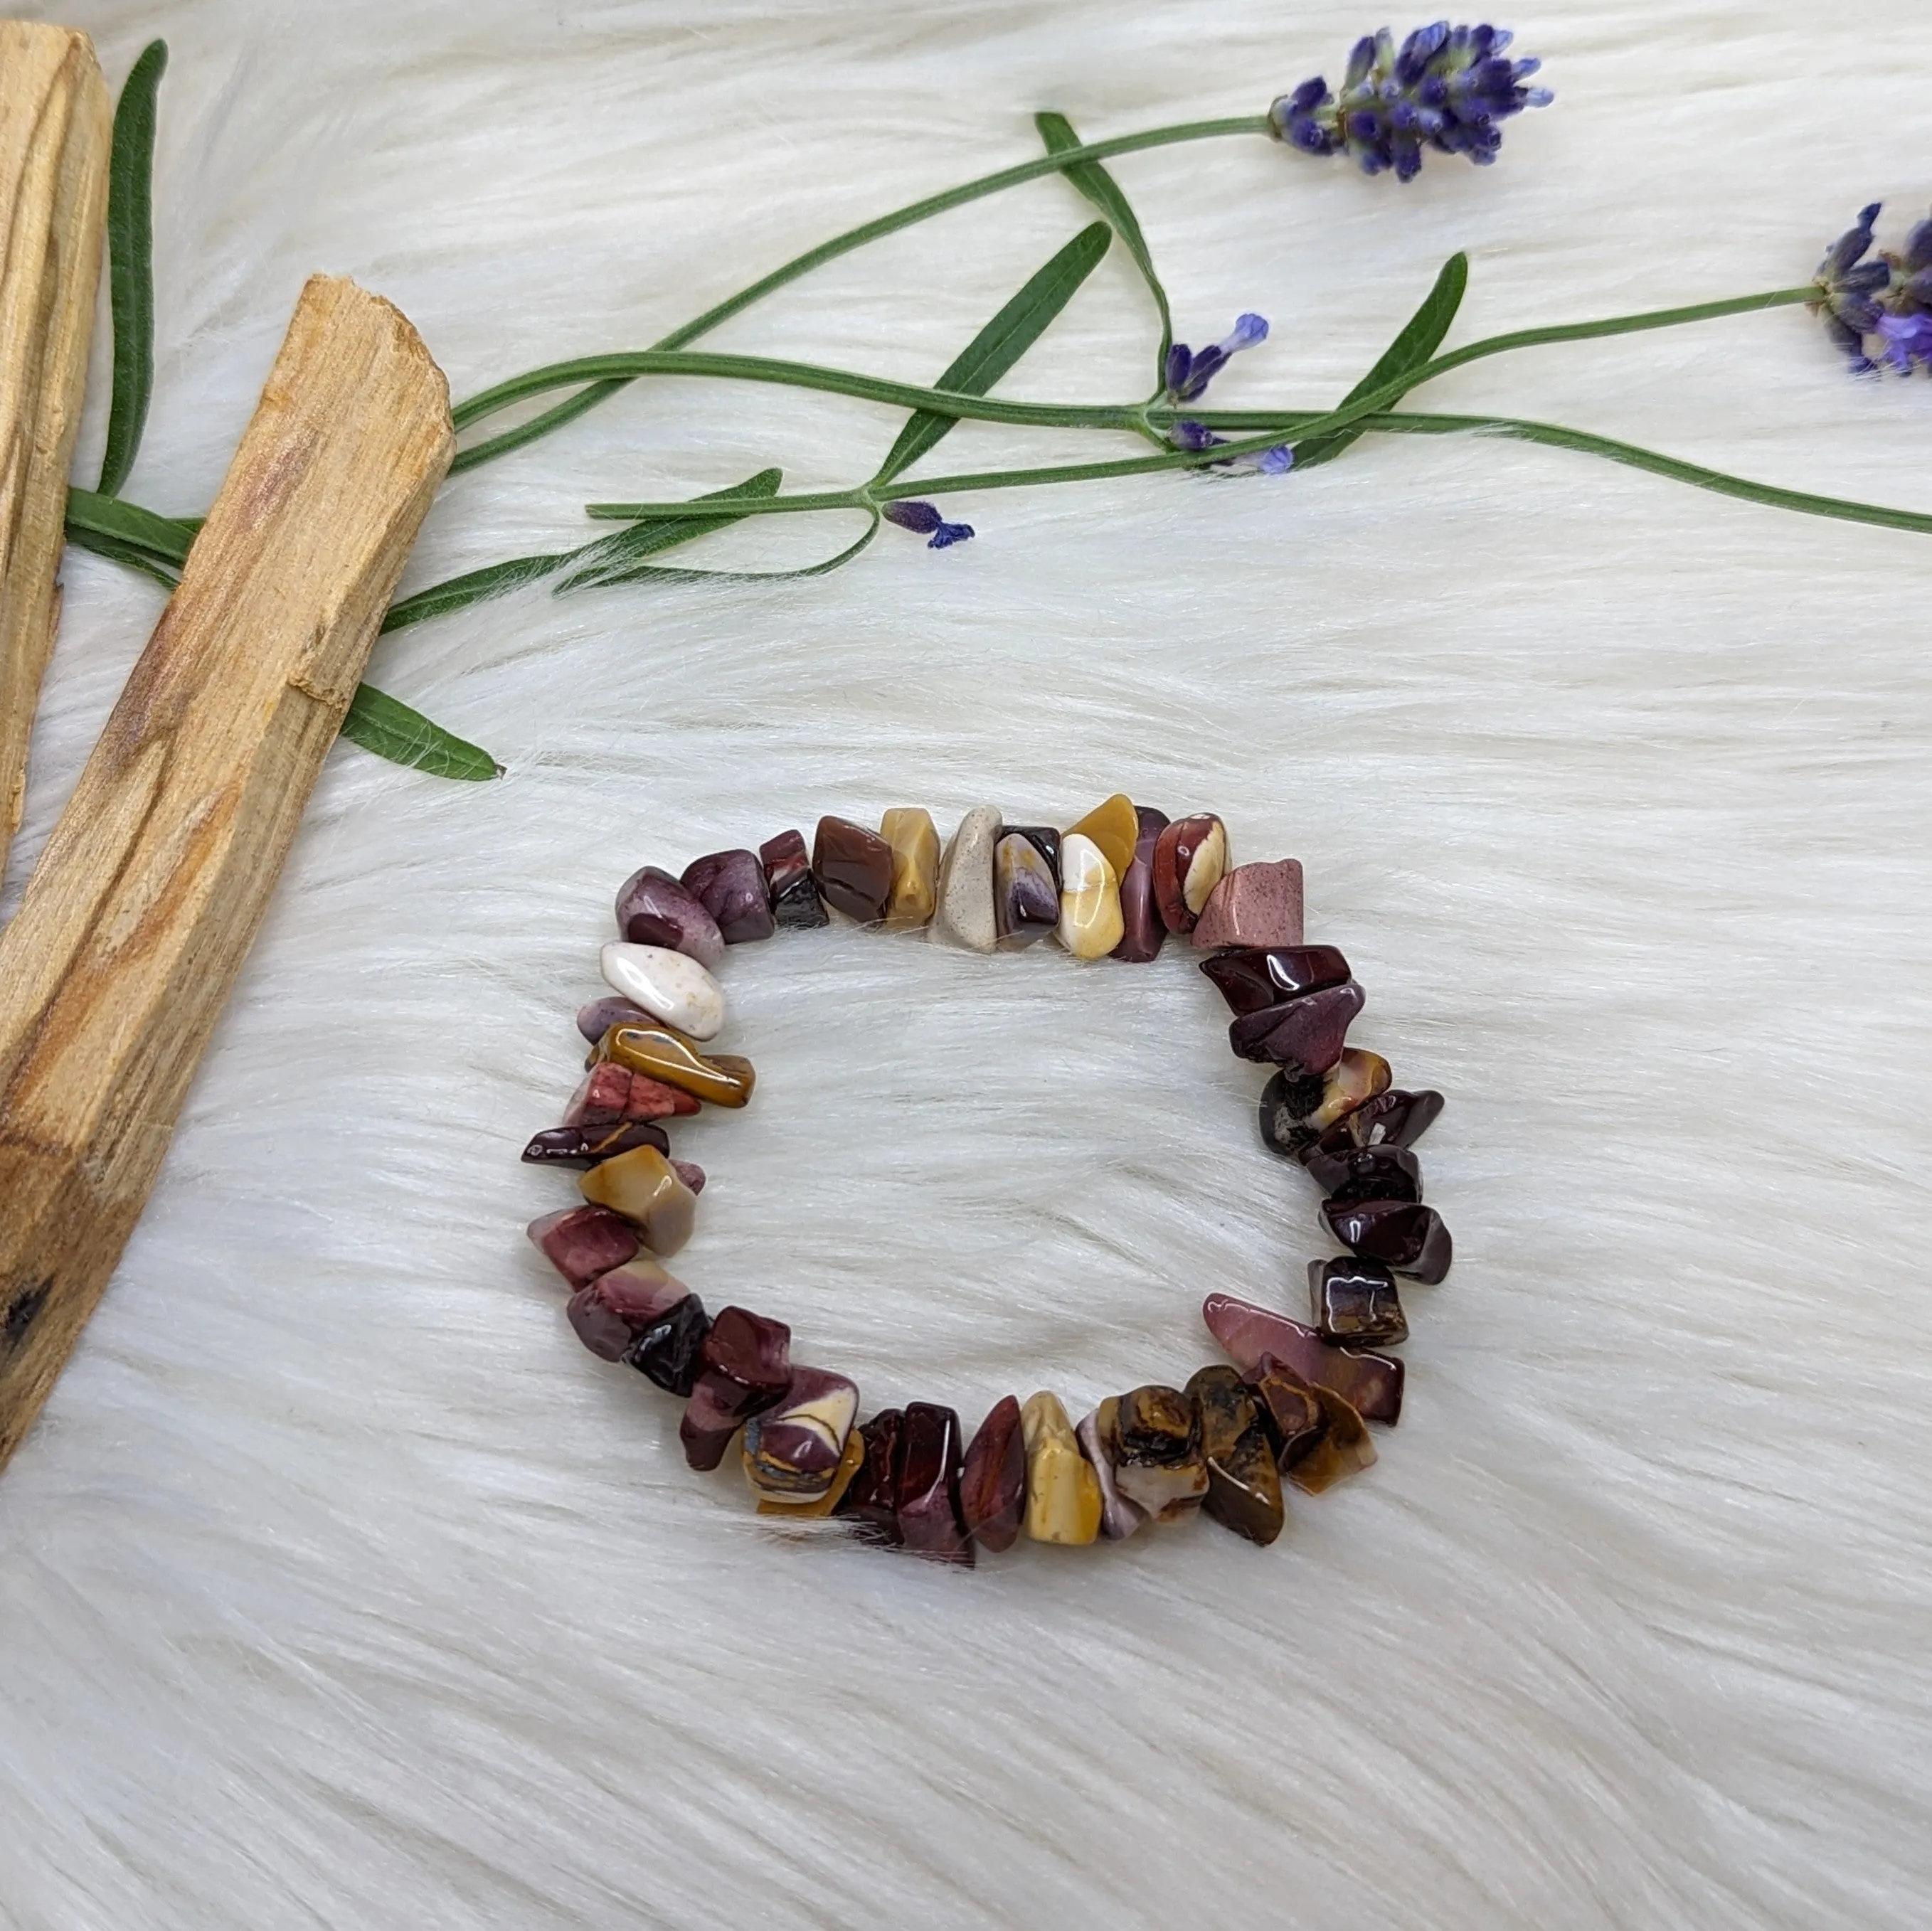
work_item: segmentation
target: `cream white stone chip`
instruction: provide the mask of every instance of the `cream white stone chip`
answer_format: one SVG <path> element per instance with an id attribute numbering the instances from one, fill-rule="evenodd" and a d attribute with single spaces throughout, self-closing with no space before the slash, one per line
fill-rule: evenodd
<path id="1" fill-rule="evenodd" d="M 962 945 L 978 952 L 989 952 L 995 949 L 998 937 L 994 877 L 994 856 L 1003 826 L 999 808 L 985 805 L 968 811 L 947 847 L 941 865 L 938 886 L 936 927 Z"/>
<path id="2" fill-rule="evenodd" d="M 614 991 L 629 1000 L 658 1020 L 700 1042 L 714 1038 L 722 1028 L 725 1015 L 724 996 L 718 982 L 703 965 L 687 955 L 666 948 L 614 940 L 603 946 L 600 957 L 601 974 Z"/>
<path id="3" fill-rule="evenodd" d="M 1096 842 L 1082 834 L 1071 832 L 1064 839 L 1061 852 L 1062 890 L 1058 936 L 1061 944 L 1078 959 L 1106 958 L 1119 944 L 1124 932 L 1118 882 L 1110 864 Z"/>

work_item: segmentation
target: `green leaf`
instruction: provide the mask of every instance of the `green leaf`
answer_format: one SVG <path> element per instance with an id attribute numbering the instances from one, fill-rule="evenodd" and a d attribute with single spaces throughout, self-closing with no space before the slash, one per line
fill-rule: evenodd
<path id="1" fill-rule="evenodd" d="M 554 595 L 632 580 L 645 559 L 744 519 L 713 515 L 704 517 L 665 517 L 640 521 L 610 536 L 596 540 L 571 553 L 568 560 L 579 566 L 556 587 Z M 713 502 L 740 499 L 766 499 L 776 496 L 782 481 L 782 469 L 768 467 L 740 484 L 705 494 L 698 500 Z"/>
<path id="2" fill-rule="evenodd" d="M 364 682 L 358 686 L 341 725 L 340 734 L 362 747 L 400 765 L 450 778 L 481 782 L 501 776 L 502 769 L 488 753 L 442 728 L 416 710 Z"/>
<path id="3" fill-rule="evenodd" d="M 148 576 L 172 589 L 178 583 L 178 572 L 170 563 L 142 547 L 70 523 L 65 534 L 70 544 Z"/>
<path id="4" fill-rule="evenodd" d="M 1427 363 L 1439 347 L 1456 314 L 1466 289 L 1468 265 L 1467 256 L 1459 250 L 1444 264 L 1427 297 L 1370 370 L 1343 398 L 1343 406 L 1355 401 Z M 1352 428 L 1294 446 L 1295 468 L 1298 471 L 1334 459 L 1364 432 Z M 1387 406 L 1392 408 L 1408 391 L 1406 387 L 1392 395 Z"/>
<path id="5" fill-rule="evenodd" d="M 808 566 L 773 571 L 740 571 L 706 568 L 641 565 L 606 580 L 614 584 L 646 581 L 686 583 L 700 580 L 739 582 L 791 580 L 824 575 L 851 561 L 868 548 L 882 527 L 881 514 L 874 508 L 868 528 L 856 541 L 831 556 Z"/>
<path id="6" fill-rule="evenodd" d="M 145 425 L 153 383 L 153 331 L 152 178 L 159 86 L 168 60 L 166 42 L 157 39 L 146 47 L 130 71 L 118 103 L 112 135 L 107 232 L 114 352 L 110 411 L 98 490 L 106 496 L 117 494 L 134 463 Z"/>
<path id="7" fill-rule="evenodd" d="M 934 387 L 964 394 L 983 395 L 1012 368 L 1058 316 L 1108 251 L 1114 232 L 1107 223 L 1099 221 L 1089 226 L 1055 254 L 1000 310 L 940 376 Z M 957 419 L 921 410 L 911 415 L 873 481 L 874 484 L 890 481 L 932 448 L 954 427 Z"/>
<path id="8" fill-rule="evenodd" d="M 1088 162 L 1074 164 L 1063 170 L 1064 177 L 1101 211 L 1134 259 L 1156 304 L 1161 322 L 1161 339 L 1156 359 L 1156 386 L 1165 384 L 1166 361 L 1172 340 L 1172 318 L 1168 295 L 1156 270 L 1138 219 L 1118 184 L 1102 163 Z M 1066 117 L 1055 112 L 1046 111 L 1035 115 L 1036 127 L 1048 153 L 1061 153 L 1084 145 Z"/>
<path id="9" fill-rule="evenodd" d="M 69 538 L 88 547 L 83 535 L 91 534 L 146 550 L 178 569 L 184 565 L 201 520 L 169 518 L 122 499 L 70 487 L 66 500 L 66 524 Z"/>
<path id="10" fill-rule="evenodd" d="M 538 580 L 567 564 L 578 552 L 572 551 L 517 558 L 472 571 L 428 587 L 391 604 L 381 629 L 385 634 L 508 593 L 529 583 Z"/>

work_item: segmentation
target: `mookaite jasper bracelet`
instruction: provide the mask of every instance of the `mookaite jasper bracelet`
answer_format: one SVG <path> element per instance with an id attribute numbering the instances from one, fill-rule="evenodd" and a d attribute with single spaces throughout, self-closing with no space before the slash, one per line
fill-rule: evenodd
<path id="1" fill-rule="evenodd" d="M 844 1519 L 870 1540 L 960 1564 L 1017 1539 L 1081 1546 L 1204 1512 L 1257 1544 L 1272 1543 L 1285 1525 L 1282 1478 L 1312 1494 L 1376 1459 L 1365 1422 L 1396 1423 L 1403 1393 L 1402 1362 L 1375 1351 L 1407 1338 L 1396 1276 L 1437 1284 L 1450 1265 L 1450 1234 L 1423 1196 L 1414 1143 L 1442 1108 L 1439 1093 L 1394 1090 L 1387 1061 L 1344 1042 L 1364 999 L 1340 951 L 1304 944 L 1302 870 L 1293 859 L 1230 868 L 1226 827 L 1209 813 L 1174 820 L 1115 795 L 1070 829 L 1006 826 L 990 806 L 969 811 L 945 851 L 923 808 L 889 811 L 878 832 L 837 817 L 821 819 L 809 854 L 800 832 L 696 859 L 680 877 L 646 866 L 623 885 L 601 970 L 611 991 L 577 1015 L 592 1056 L 562 1126 L 537 1134 L 524 1159 L 580 1168 L 584 1205 L 539 1218 L 528 1234 L 570 1285 L 569 1321 L 592 1353 L 629 1366 L 686 1403 L 680 1436 L 693 1468 L 716 1469 L 734 1442 L 761 1515 Z M 953 1409 L 918 1402 L 860 1420 L 859 1390 L 843 1375 L 793 1363 L 787 1325 L 732 1305 L 713 1316 L 663 1265 L 690 1237 L 704 1173 L 671 1155 L 663 1122 L 706 1106 L 742 1108 L 754 1090 L 750 1063 L 707 1050 L 724 1026 L 725 998 L 712 972 L 728 946 L 830 923 L 828 909 L 890 932 L 928 928 L 977 952 L 1021 949 L 1052 934 L 1078 960 L 1152 961 L 1169 934 L 1189 938 L 1234 1014 L 1229 1039 L 1240 1057 L 1276 1066 L 1259 1102 L 1262 1138 L 1322 1187 L 1324 1220 L 1348 1255 L 1309 1264 L 1312 1325 L 1220 1293 L 1207 1297 L 1204 1321 L 1234 1364 L 1203 1366 L 1181 1387 L 1151 1384 L 1103 1402 L 1076 1428 L 1054 1393 L 998 1402 L 968 1444 Z"/>

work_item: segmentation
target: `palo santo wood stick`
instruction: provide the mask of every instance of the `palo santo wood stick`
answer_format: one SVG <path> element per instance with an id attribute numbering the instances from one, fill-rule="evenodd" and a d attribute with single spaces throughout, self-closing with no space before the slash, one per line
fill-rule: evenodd
<path id="1" fill-rule="evenodd" d="M 111 142 L 111 107 L 88 36 L 52 25 L 0 20 L 0 872 L 22 811 L 28 742 L 59 612 L 56 572 L 62 551 L 66 488 L 80 419 L 103 246 Z"/>
<path id="2" fill-rule="evenodd" d="M 255 933 L 322 759 L 336 736 L 403 565 L 454 448 L 446 382 L 405 317 L 349 281 L 316 277 L 305 288 L 256 410 L 170 603 L 110 717 L 0 943 L 0 1465 L 43 1402 L 106 1284 L 152 1186 L 194 1070 Z"/>

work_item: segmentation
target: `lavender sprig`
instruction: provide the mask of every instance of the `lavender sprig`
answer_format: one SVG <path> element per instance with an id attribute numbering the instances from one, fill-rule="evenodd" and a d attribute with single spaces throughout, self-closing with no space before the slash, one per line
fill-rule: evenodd
<path id="1" fill-rule="evenodd" d="M 1528 108 L 1546 105 L 1553 97 L 1548 89 L 1525 84 L 1540 70 L 1540 61 L 1503 58 L 1513 35 L 1486 25 L 1451 27 L 1445 19 L 1411 33 L 1398 49 L 1388 28 L 1359 40 L 1351 56 L 1339 98 L 1318 76 L 1273 103 L 1270 117 L 1279 139 L 1317 157 L 1346 151 L 1368 175 L 1393 170 L 1400 181 L 1412 180 L 1420 170 L 1425 149 L 1463 155 L 1480 166 L 1493 162 L 1503 139 L 1500 122 Z"/>

